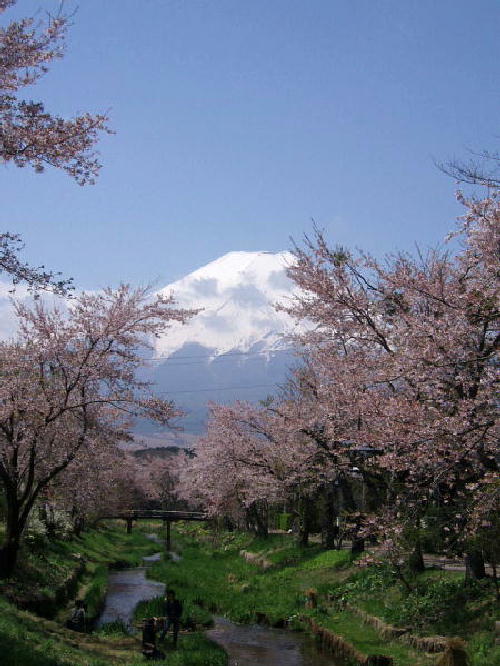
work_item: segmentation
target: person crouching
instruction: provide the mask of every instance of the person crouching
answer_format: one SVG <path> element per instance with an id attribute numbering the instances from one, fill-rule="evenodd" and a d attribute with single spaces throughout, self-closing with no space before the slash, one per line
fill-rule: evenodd
<path id="1" fill-rule="evenodd" d="M 156 639 L 157 625 L 156 618 L 153 618 L 144 619 L 142 635 L 142 653 L 147 660 L 160 660 L 165 659 L 165 654 L 156 648 Z"/>

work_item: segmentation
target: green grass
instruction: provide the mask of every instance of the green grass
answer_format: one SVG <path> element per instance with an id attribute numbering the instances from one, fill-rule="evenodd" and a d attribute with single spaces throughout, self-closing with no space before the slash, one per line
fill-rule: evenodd
<path id="1" fill-rule="evenodd" d="M 104 643 L 97 645 L 87 645 L 80 636 L 71 634 L 55 623 L 45 620 L 26 612 L 20 611 L 0 597 L 0 653 L 2 666 L 53 666 L 57 665 L 66 666 L 102 666 L 107 663 L 106 656 L 108 645 Z"/>
<path id="2" fill-rule="evenodd" d="M 107 666 L 111 664 L 123 666 L 141 666 L 145 663 L 138 638 L 123 635 L 119 627 L 110 627 L 98 634 L 84 635 L 68 631 L 56 623 L 17 609 L 0 598 L 0 661 L 3 666 Z M 194 633 L 179 636 L 179 649 L 169 653 L 167 663 L 171 666 L 227 666 L 227 657 L 223 650 L 201 634 Z"/>
<path id="3" fill-rule="evenodd" d="M 91 568 L 94 569 L 90 575 L 89 582 L 84 589 L 80 597 L 85 602 L 87 617 L 87 621 L 91 623 L 97 619 L 102 610 L 107 589 L 108 579 L 108 569 L 103 563 Z"/>
<path id="4" fill-rule="evenodd" d="M 181 626 L 188 628 L 201 627 L 208 628 L 213 625 L 212 614 L 206 609 L 201 606 L 193 599 L 183 600 L 183 613 L 181 619 Z M 138 620 L 151 617 L 160 617 L 164 616 L 164 597 L 157 597 L 150 600 L 140 602 L 136 608 L 134 617 Z"/>
<path id="5" fill-rule="evenodd" d="M 472 631 L 487 628 L 498 614 L 493 585 L 490 580 L 473 581 L 465 587 L 462 573 L 439 570 L 428 570 L 416 576 L 411 580 L 414 592 L 408 593 L 391 574 L 388 568 L 373 568 L 359 572 L 337 589 L 358 606 L 369 612 L 378 616 L 395 625 L 410 627 L 413 632 L 423 635 L 443 635 L 468 637 Z"/>
<path id="6" fill-rule="evenodd" d="M 269 539 L 255 539 L 243 533 L 213 533 L 204 527 L 189 524 L 174 530 L 174 548 L 183 556 L 179 562 L 161 561 L 152 566 L 149 574 L 173 587 L 184 604 L 183 622 L 187 625 L 208 625 L 214 611 L 238 622 L 253 622 L 259 618 L 277 626 L 287 619 L 292 627 L 298 625 L 298 615 L 311 614 L 319 624 L 342 636 L 366 654 L 384 654 L 393 657 L 397 666 L 414 666 L 434 663 L 401 643 L 383 640 L 376 631 L 349 612 L 338 610 L 325 602 L 329 593 L 347 596 L 353 604 L 397 625 L 405 618 L 417 626 L 416 618 L 433 615 L 432 624 L 419 626 L 421 633 L 437 634 L 437 627 L 450 635 L 465 635 L 468 641 L 472 666 L 496 666 L 500 658 L 500 648 L 494 645 L 493 622 L 495 615 L 491 590 L 486 583 L 471 589 L 464 598 L 459 573 L 428 571 L 413 580 L 419 593 L 413 598 L 403 592 L 389 566 L 359 570 L 354 567 L 349 553 L 345 551 L 322 551 L 318 544 L 301 549 L 289 535 L 271 535 Z M 25 550 L 23 562 L 14 579 L 5 582 L 7 587 L 21 596 L 30 593 L 57 603 L 57 589 L 80 565 L 82 556 L 86 561 L 86 573 L 81 577 L 79 596 L 87 602 L 90 615 L 98 613 L 106 587 L 108 562 L 120 566 L 136 566 L 142 558 L 160 549 L 138 530 L 128 535 L 123 526 L 110 524 L 72 541 L 53 543 L 39 549 Z M 6 666 L 103 666 L 107 664 L 139 665 L 144 663 L 138 638 L 125 635 L 122 627 L 114 623 L 90 635 L 74 634 L 60 625 L 19 610 L 0 597 L 0 662 Z M 225 666 L 227 659 L 224 651 L 198 632 L 180 634 L 178 651 L 169 652 L 167 663 L 176 666 Z M 161 598 L 139 604 L 135 618 L 163 615 Z M 266 570 L 244 560 L 239 553 L 242 549 L 259 554 L 273 565 Z M 318 609 L 309 612 L 304 609 L 306 590 L 315 588 L 319 599 Z M 158 526 L 148 526 L 147 531 L 158 531 Z"/>
<path id="7" fill-rule="evenodd" d="M 407 627 L 414 633 L 426 636 L 459 636 L 467 641 L 469 655 L 473 666 L 491 666 L 495 663 L 500 663 L 498 647 L 494 647 L 494 622 L 498 615 L 498 605 L 495 600 L 494 586 L 490 580 L 474 582 L 464 586 L 464 573 L 438 570 L 428 570 L 414 577 L 410 581 L 415 591 L 408 593 L 396 579 L 388 564 L 358 571 L 347 580 L 333 588 L 336 595 L 345 597 L 354 605 L 396 626 Z"/>
<path id="8" fill-rule="evenodd" d="M 135 529 L 128 535 L 122 525 L 115 525 L 111 524 L 83 533 L 80 538 L 67 542 L 60 542 L 60 547 L 67 552 L 71 552 L 76 548 L 85 558 L 97 563 L 102 563 L 126 567 L 140 566 L 143 557 L 153 554 L 160 549 L 159 545 L 146 538 L 143 527 L 139 529 Z"/>
<path id="9" fill-rule="evenodd" d="M 189 607 L 196 607 L 223 614 L 233 621 L 247 623 L 264 619 L 272 625 L 278 625 L 288 619 L 290 626 L 297 626 L 299 614 L 310 613 L 323 626 L 342 636 L 366 654 L 383 654 L 394 658 L 395 664 L 403 666 L 432 663 L 434 659 L 415 652 L 403 643 L 383 639 L 374 628 L 363 623 L 357 616 L 346 611 L 339 611 L 326 602 L 327 595 L 343 596 L 356 606 L 397 626 L 409 626 L 412 632 L 427 635 L 463 636 L 468 642 L 472 666 L 492 666 L 498 662 L 499 648 L 494 646 L 493 626 L 495 616 L 493 588 L 487 581 L 464 590 L 462 573 L 427 570 L 412 581 L 416 589 L 414 595 L 406 595 L 389 565 L 361 570 L 353 565 L 352 556 L 346 551 L 322 551 L 319 544 L 300 549 L 289 535 L 272 535 L 267 539 L 256 539 L 241 533 L 212 534 L 204 527 L 185 525 L 174 530 L 175 549 L 183 555 L 180 562 L 161 562 L 154 565 L 151 575 L 173 587 Z M 258 554 L 273 564 L 267 571 L 244 560 L 239 554 L 242 549 Z M 306 590 L 311 588 L 317 591 L 320 607 L 315 611 L 304 611 Z"/>
<path id="10" fill-rule="evenodd" d="M 469 646 L 469 652 L 471 659 L 471 666 L 498 666 L 500 663 L 500 646 L 495 644 L 495 634 L 491 632 L 478 632 L 470 639 Z"/>
<path id="11" fill-rule="evenodd" d="M 294 583 L 294 568 L 282 568 L 268 571 L 265 575 L 257 566 L 249 563 L 239 556 L 239 551 L 243 545 L 255 552 L 263 552 L 262 542 L 246 538 L 243 544 L 240 539 L 235 539 L 234 543 L 225 543 L 221 550 L 214 550 L 210 543 L 181 537 L 178 532 L 177 543 L 182 549 L 182 559 L 179 563 L 169 561 L 157 563 L 152 567 L 150 575 L 165 582 L 177 591 L 179 597 L 188 608 L 201 607 L 210 610 L 223 610 L 228 617 L 237 622 L 251 622 L 255 620 L 257 613 L 266 614 L 272 624 L 287 618 L 295 608 L 301 596 L 301 592 Z M 266 547 L 270 549 L 270 543 L 266 542 Z M 277 587 L 280 593 L 276 594 Z"/>
<path id="12" fill-rule="evenodd" d="M 375 629 L 361 622 L 359 618 L 347 611 L 343 611 L 324 615 L 317 619 L 321 624 L 357 647 L 361 652 L 371 655 L 382 655 L 392 657 L 398 666 L 414 666 L 433 663 L 433 659 L 417 653 L 402 643 L 382 639 Z"/>
<path id="13" fill-rule="evenodd" d="M 168 666 L 227 666 L 228 658 L 225 652 L 218 646 L 203 635 L 199 633 L 184 634 L 179 637 L 179 646 L 177 650 L 167 653 L 167 660 Z"/>
<path id="14" fill-rule="evenodd" d="M 29 612 L 20 610 L 0 596 L 0 663 L 4 666 L 104 666 L 111 664 L 133 666 L 142 666 L 145 662 L 141 653 L 140 634 L 129 636 L 120 623 L 112 623 L 91 634 L 80 634 L 66 630 L 63 625 L 68 612 L 60 608 L 59 622 L 48 620 Z M 29 592 L 47 599 L 80 563 L 82 557 L 87 561 L 86 572 L 82 577 L 79 595 L 87 602 L 89 616 L 98 614 L 106 588 L 108 564 L 122 567 L 140 565 L 143 557 L 158 551 L 160 547 L 146 538 L 140 529 L 127 534 L 123 527 L 111 524 L 82 534 L 81 538 L 66 542 L 45 543 L 43 548 L 22 551 L 24 556 L 14 578 L 7 582 L 10 592 L 26 597 Z M 227 656 L 224 650 L 198 632 L 180 635 L 178 651 L 168 653 L 168 664 L 176 666 L 227 666 Z M 146 526 L 146 531 L 155 531 L 159 525 Z M 197 607 L 206 617 L 210 614 Z"/>
<path id="15" fill-rule="evenodd" d="M 393 656 L 397 665 L 413 666 L 430 663 L 405 645 L 386 641 L 373 629 L 364 625 L 359 618 L 347 613 L 331 615 L 325 604 L 326 594 L 349 574 L 352 558 L 348 551 L 322 551 L 318 545 L 300 549 L 289 535 L 272 535 L 266 540 L 231 534 L 214 538 L 203 528 L 182 526 L 174 531 L 175 549 L 181 551 L 182 559 L 178 562 L 165 561 L 155 564 L 150 573 L 152 577 L 163 581 L 176 590 L 178 596 L 189 605 L 193 604 L 222 614 L 236 622 L 249 623 L 264 619 L 272 625 L 279 625 L 286 621 L 293 626 L 298 626 L 298 615 L 310 612 L 320 624 L 343 636 L 367 654 L 383 654 Z M 242 558 L 238 552 L 242 549 L 261 554 L 274 564 L 270 569 L 264 570 Z M 317 611 L 305 611 L 306 590 L 314 588 L 319 595 L 320 607 Z"/>
<path id="16" fill-rule="evenodd" d="M 100 636 L 115 636 L 121 637 L 130 635 L 129 627 L 125 623 L 120 620 L 116 620 L 111 622 L 105 623 L 100 626 L 95 633 Z"/>

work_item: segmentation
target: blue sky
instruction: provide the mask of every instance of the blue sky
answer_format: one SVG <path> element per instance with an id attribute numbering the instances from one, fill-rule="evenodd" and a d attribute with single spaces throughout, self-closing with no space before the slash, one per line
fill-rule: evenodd
<path id="1" fill-rule="evenodd" d="M 166 284 L 230 250 L 283 250 L 310 228 L 313 217 L 334 242 L 360 246 L 378 255 L 394 249 L 435 244 L 450 230 L 460 209 L 454 199 L 455 184 L 435 168 L 433 160 L 466 155 L 466 148 L 498 148 L 500 96 L 498 42 L 500 31 L 500 1 L 496 0 L 104 0 L 82 0 L 75 15 L 66 55 L 29 94 L 44 101 L 49 109 L 67 115 L 84 110 L 109 111 L 115 134 L 99 144 L 104 166 L 97 186 L 80 188 L 61 172 L 49 171 L 42 175 L 8 166 L 0 167 L 1 229 L 22 233 L 27 245 L 26 258 L 72 275 L 79 287 L 96 288 L 125 282 Z M 15 9 L 1 19 L 57 6 L 54 0 L 19 0 Z M 66 0 L 68 11 L 77 5 Z"/>

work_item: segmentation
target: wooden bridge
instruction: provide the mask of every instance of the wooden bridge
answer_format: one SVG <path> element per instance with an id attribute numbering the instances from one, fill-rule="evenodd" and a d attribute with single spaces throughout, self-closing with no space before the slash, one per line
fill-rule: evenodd
<path id="1" fill-rule="evenodd" d="M 171 545 L 171 523 L 178 521 L 204 521 L 208 520 L 207 514 L 200 512 L 182 511 L 160 510 L 137 509 L 103 515 L 99 519 L 116 519 L 126 521 L 127 531 L 129 534 L 132 529 L 134 521 L 141 520 L 162 520 L 166 528 L 166 549 L 170 551 Z"/>

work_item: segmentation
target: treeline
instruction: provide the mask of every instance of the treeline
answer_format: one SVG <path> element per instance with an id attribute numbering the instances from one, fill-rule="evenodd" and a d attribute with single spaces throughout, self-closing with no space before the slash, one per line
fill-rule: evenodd
<path id="1" fill-rule="evenodd" d="M 321 529 L 326 548 L 338 547 L 341 538 L 350 538 L 356 551 L 363 549 L 365 538 L 379 544 L 398 570 L 405 561 L 413 570 L 423 569 L 423 548 L 465 558 L 468 576 L 483 577 L 485 560 L 495 569 L 499 555 L 498 384 L 500 237 L 500 210 L 497 190 L 483 200 L 461 198 L 465 210 L 448 248 L 416 255 L 398 253 L 381 262 L 366 254 L 330 245 L 319 229 L 294 250 L 295 260 L 287 271 L 297 288 L 295 299 L 281 307 L 298 321 L 295 338 L 300 362 L 279 394 L 257 406 L 242 401 L 228 406 L 212 404 L 207 434 L 198 440 L 195 457 L 183 460 L 178 472 L 178 495 L 231 523 L 250 526 L 263 535 L 268 527 L 268 511 L 284 510 L 292 515 L 302 543 L 306 543 L 310 529 Z"/>

